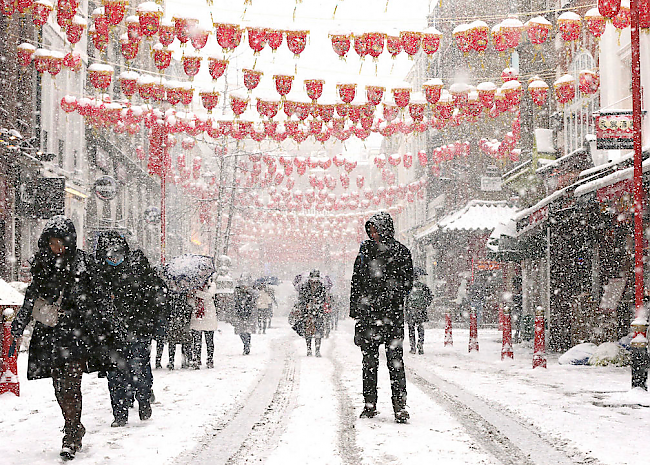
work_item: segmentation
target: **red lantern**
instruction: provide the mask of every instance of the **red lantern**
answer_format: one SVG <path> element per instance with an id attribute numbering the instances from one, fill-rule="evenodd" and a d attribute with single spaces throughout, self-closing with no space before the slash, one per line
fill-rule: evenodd
<path id="1" fill-rule="evenodd" d="M 163 13 L 162 7 L 154 2 L 150 1 L 139 4 L 136 10 L 142 34 L 150 38 L 158 32 Z"/>
<path id="2" fill-rule="evenodd" d="M 499 23 L 492 28 L 491 32 L 494 49 L 498 52 L 502 52 L 508 49 L 508 41 L 501 23 Z"/>
<path id="3" fill-rule="evenodd" d="M 57 21 L 60 27 L 65 27 L 74 16 L 79 4 L 79 0 L 57 0 Z"/>
<path id="4" fill-rule="evenodd" d="M 307 39 L 307 34 L 310 32 L 306 30 L 289 30 L 285 32 L 286 36 L 287 46 L 290 51 L 294 53 L 294 58 L 298 58 L 305 48 Z"/>
<path id="5" fill-rule="evenodd" d="M 33 5 L 31 12 L 33 24 L 38 27 L 42 27 L 48 20 L 50 14 L 54 8 L 51 2 L 47 0 L 36 0 Z"/>
<path id="6" fill-rule="evenodd" d="M 510 81 L 515 81 L 519 79 L 519 73 L 516 69 L 512 68 L 505 68 L 502 72 L 501 76 L 503 83 Z"/>
<path id="7" fill-rule="evenodd" d="M 176 15 L 171 19 L 174 23 L 175 35 L 178 40 L 183 44 L 187 43 L 190 39 L 192 35 L 192 31 L 198 26 L 199 21 L 195 18 L 186 17 L 182 15 Z"/>
<path id="8" fill-rule="evenodd" d="M 350 49 L 351 34 L 342 33 L 336 32 L 330 32 L 329 36 L 332 44 L 332 47 L 336 54 L 343 60 Z"/>
<path id="9" fill-rule="evenodd" d="M 210 91 L 203 91 L 199 93 L 202 103 L 203 107 L 210 113 L 217 106 L 219 99 L 220 93 L 211 89 Z"/>
<path id="10" fill-rule="evenodd" d="M 97 89 L 106 90 L 110 86 L 114 70 L 110 65 L 106 65 L 98 63 L 95 63 L 88 67 L 88 74 L 92 85 Z"/>
<path id="11" fill-rule="evenodd" d="M 63 59 L 63 66 L 74 72 L 78 72 L 81 68 L 82 63 L 81 56 L 78 52 L 71 51 L 66 54 Z"/>
<path id="12" fill-rule="evenodd" d="M 295 113 L 299 120 L 303 121 L 310 115 L 311 111 L 311 103 L 307 102 L 300 101 L 295 103 Z"/>
<path id="13" fill-rule="evenodd" d="M 386 49 L 393 59 L 394 59 L 401 53 L 402 49 L 402 38 L 398 35 L 394 35 L 388 34 L 386 38 Z"/>
<path id="14" fill-rule="evenodd" d="M 245 97 L 231 94 L 230 97 L 230 105 L 232 110 L 235 115 L 239 116 L 244 113 L 249 103 L 249 99 Z"/>
<path id="15" fill-rule="evenodd" d="M 497 88 L 495 84 L 491 82 L 481 82 L 477 87 L 478 96 L 480 101 L 484 108 L 489 109 L 494 105 L 495 96 Z"/>
<path id="16" fill-rule="evenodd" d="M 403 31 L 399 33 L 402 45 L 404 52 L 408 54 L 411 59 L 419 50 L 421 45 L 422 34 L 421 32 Z"/>
<path id="17" fill-rule="evenodd" d="M 528 86 L 528 91 L 530 96 L 532 100 L 536 105 L 540 107 L 544 105 L 547 99 L 549 86 L 543 81 L 538 79 L 531 82 Z"/>
<path id="18" fill-rule="evenodd" d="M 585 15 L 585 19 L 587 23 L 587 27 L 590 32 L 597 38 L 601 37 L 605 31 L 606 25 L 606 20 L 599 12 L 597 8 L 591 8 Z"/>
<path id="19" fill-rule="evenodd" d="M 128 4 L 128 0 L 101 0 L 105 10 L 105 14 L 110 25 L 116 25 L 120 23 L 124 18 Z"/>
<path id="20" fill-rule="evenodd" d="M 175 28 L 174 24 L 171 20 L 167 19 L 162 19 L 160 23 L 158 31 L 159 39 L 160 43 L 165 46 L 169 46 L 175 39 Z"/>
<path id="21" fill-rule="evenodd" d="M 514 107 L 519 106 L 521 99 L 521 85 L 517 80 L 512 80 L 504 83 L 501 88 L 504 95 L 507 103 L 510 108 Z"/>
<path id="22" fill-rule="evenodd" d="M 334 115 L 335 105 L 331 104 L 318 104 L 317 106 L 318 112 L 318 116 L 325 122 L 331 121 Z"/>
<path id="23" fill-rule="evenodd" d="M 246 88 L 250 91 L 254 89 L 258 86 L 262 76 L 263 72 L 258 70 L 248 69 L 244 68 L 246 69 L 242 69 L 243 75 L 243 81 Z"/>
<path id="24" fill-rule="evenodd" d="M 145 100 L 151 98 L 151 94 L 154 83 L 154 81 L 152 77 L 148 75 L 141 75 L 137 82 L 138 86 L 138 92 L 141 98 Z"/>
<path id="25" fill-rule="evenodd" d="M 120 87 L 123 94 L 129 99 L 137 90 L 137 82 L 140 76 L 137 72 L 131 71 L 127 71 L 121 73 L 119 77 Z"/>
<path id="26" fill-rule="evenodd" d="M 480 20 L 477 20 L 469 24 L 468 31 L 468 35 L 470 48 L 476 51 L 480 52 L 484 52 L 487 48 L 489 40 L 489 29 L 486 23 Z"/>
<path id="27" fill-rule="evenodd" d="M 101 7 L 94 9 L 91 15 L 94 26 L 99 33 L 106 35 L 108 35 L 109 31 L 109 25 L 107 17 L 105 16 L 105 12 L 104 7 Z"/>
<path id="28" fill-rule="evenodd" d="M 369 103 L 376 106 L 380 104 L 385 90 L 385 87 L 380 86 L 376 85 L 366 85 L 366 97 Z"/>
<path id="29" fill-rule="evenodd" d="M 273 77 L 278 94 L 285 98 L 288 93 L 290 92 L 294 76 L 288 75 L 274 75 Z"/>
<path id="30" fill-rule="evenodd" d="M 438 117 L 447 120 L 451 118 L 454 108 L 453 97 L 446 91 L 442 93 L 440 98 L 435 108 L 435 113 L 437 113 Z"/>
<path id="31" fill-rule="evenodd" d="M 125 33 L 120 37 L 121 52 L 126 61 L 133 60 L 137 55 L 139 46 L 137 42 L 133 42 L 129 40 L 128 36 L 129 35 Z"/>
<path id="32" fill-rule="evenodd" d="M 195 75 L 199 72 L 201 64 L 202 57 L 198 55 L 183 55 L 181 58 L 185 74 L 192 80 Z"/>
<path id="33" fill-rule="evenodd" d="M 413 120 L 417 123 L 422 122 L 424 118 L 424 114 L 426 107 L 426 100 L 419 95 L 415 96 L 415 94 L 408 105 L 409 109 L 409 114 Z"/>
<path id="34" fill-rule="evenodd" d="M 56 51 L 50 51 L 50 57 L 47 63 L 47 70 L 53 78 L 61 71 L 64 54 L 60 52 Z"/>
<path id="35" fill-rule="evenodd" d="M 422 49 L 426 55 L 430 56 L 437 52 L 439 48 L 443 35 L 440 31 L 433 27 L 424 30 L 421 37 L 421 45 Z"/>
<path id="36" fill-rule="evenodd" d="M 603 17 L 612 19 L 617 15 L 621 6 L 621 0 L 598 0 L 597 5 L 598 3 L 598 11 Z"/>
<path id="37" fill-rule="evenodd" d="M 592 94 L 596 93 L 598 89 L 600 84 L 600 80 L 599 75 L 595 72 L 588 70 L 582 70 L 579 75 L 579 87 L 582 93 L 587 94 Z"/>
<path id="38" fill-rule="evenodd" d="M 435 105 L 439 101 L 443 87 L 444 87 L 442 80 L 437 78 L 433 78 L 425 82 L 422 86 L 427 102 L 431 105 Z"/>
<path id="39" fill-rule="evenodd" d="M 562 39 L 567 42 L 579 40 L 581 29 L 581 16 L 574 12 L 564 12 L 558 17 L 557 22 L 558 29 L 561 31 Z"/>
<path id="40" fill-rule="evenodd" d="M 16 11 L 21 14 L 24 14 L 28 8 L 29 9 L 32 5 L 34 0 L 16 0 L 15 5 Z"/>
<path id="41" fill-rule="evenodd" d="M 353 44 L 354 49 L 358 56 L 363 60 L 367 54 L 368 55 L 367 47 L 367 43 L 366 38 L 368 34 L 365 33 L 361 34 L 353 34 L 352 37 L 354 41 Z"/>
<path id="42" fill-rule="evenodd" d="M 189 33 L 191 42 L 195 50 L 199 50 L 204 48 L 207 43 L 209 36 L 209 31 L 206 30 L 198 24 L 191 28 Z"/>
<path id="43" fill-rule="evenodd" d="M 191 85 L 192 84 L 185 82 L 187 83 L 182 83 L 179 89 L 181 103 L 184 105 L 190 105 L 193 99 L 194 90 Z"/>
<path id="44" fill-rule="evenodd" d="M 366 35 L 366 53 L 374 58 L 376 61 L 383 51 L 386 37 L 386 34 L 381 32 L 367 32 Z"/>
<path id="45" fill-rule="evenodd" d="M 455 27 L 452 33 L 452 37 L 453 37 L 459 50 L 463 53 L 467 53 L 471 50 L 471 46 L 468 29 L 469 26 L 466 24 L 462 24 Z"/>
<path id="46" fill-rule="evenodd" d="M 538 16 L 529 20 L 525 23 L 525 27 L 528 37 L 530 41 L 533 45 L 540 45 L 544 43 L 547 39 L 549 34 L 552 29 L 552 24 L 542 16 Z"/>
<path id="47" fill-rule="evenodd" d="M 17 46 L 17 57 L 20 64 L 24 67 L 29 66 L 29 65 L 36 50 L 36 47 L 30 44 L 26 43 L 22 43 Z"/>
<path id="48" fill-rule="evenodd" d="M 418 155 L 418 160 L 421 166 L 426 166 L 428 162 L 428 158 L 426 152 L 424 151 L 419 151 L 417 155 Z"/>
<path id="49" fill-rule="evenodd" d="M 629 7 L 621 5 L 621 6 L 616 16 L 612 19 L 612 23 L 617 29 L 621 30 L 626 28 L 630 26 L 631 22 L 631 12 Z"/>
<path id="50" fill-rule="evenodd" d="M 325 81 L 320 79 L 305 79 L 304 82 L 306 91 L 308 96 L 314 104 L 321 96 L 323 91 L 323 86 Z"/>
<path id="51" fill-rule="evenodd" d="M 500 23 L 501 25 L 501 29 L 505 37 L 508 48 L 516 48 L 519 44 L 521 38 L 521 34 L 524 28 L 523 22 L 514 17 L 508 17 Z"/>
<path id="52" fill-rule="evenodd" d="M 195 147 L 196 143 L 195 139 L 189 138 L 184 138 L 181 143 L 182 148 L 185 150 L 191 150 Z M 200 172 L 200 161 L 199 163 L 198 169 Z"/>
<path id="53" fill-rule="evenodd" d="M 62 98 L 60 103 L 61 107 L 66 113 L 70 113 L 75 111 L 77 108 L 77 101 L 76 97 L 68 95 L 67 95 Z"/>
<path id="54" fill-rule="evenodd" d="M 413 163 L 413 157 L 411 153 L 409 152 L 408 152 L 403 155 L 403 160 L 402 162 L 404 167 L 408 169 L 411 168 L 411 167 Z"/>
<path id="55" fill-rule="evenodd" d="M 165 83 L 166 97 L 167 101 L 172 105 L 176 105 L 180 103 L 181 97 L 181 84 L 177 81 L 168 81 Z"/>
<path id="56" fill-rule="evenodd" d="M 404 109 L 409 103 L 410 99 L 411 87 L 397 87 L 392 89 L 392 93 L 395 103 L 399 108 Z"/>
<path id="57" fill-rule="evenodd" d="M 68 26 L 66 30 L 66 38 L 70 43 L 75 44 L 80 41 L 84 31 L 87 27 L 87 23 L 85 19 L 79 16 L 75 16 L 71 22 Z"/>
<path id="58" fill-rule="evenodd" d="M 249 47 L 251 48 L 256 56 L 262 51 L 266 43 L 267 29 L 259 27 L 247 27 L 247 35 Z"/>
<path id="59" fill-rule="evenodd" d="M 243 29 L 239 25 L 224 23 L 215 23 L 214 25 L 216 29 L 217 42 L 222 48 L 224 53 L 232 51 L 240 44 L 243 32 Z"/>
<path id="60" fill-rule="evenodd" d="M 158 43 L 153 46 L 153 57 L 155 66 L 160 70 L 166 69 L 170 66 L 172 54 L 172 51 L 164 47 L 162 43 Z"/>
<path id="61" fill-rule="evenodd" d="M 164 82 L 154 82 L 154 83 L 151 89 L 151 97 L 157 102 L 161 102 L 165 100 L 166 88 Z"/>
<path id="62" fill-rule="evenodd" d="M 339 83 L 336 85 L 339 95 L 339 96 L 344 103 L 350 103 L 354 98 L 356 94 L 356 83 Z"/>
<path id="63" fill-rule="evenodd" d="M 466 83 L 455 83 L 451 85 L 449 90 L 454 102 L 455 107 L 459 109 L 464 109 L 468 103 L 469 87 Z"/>
<path id="64" fill-rule="evenodd" d="M 554 87 L 556 94 L 556 98 L 559 103 L 565 104 L 570 102 L 574 99 L 575 95 L 575 80 L 573 76 L 569 74 L 566 74 L 554 82 Z"/>
<path id="65" fill-rule="evenodd" d="M 142 34 L 140 25 L 138 17 L 134 15 L 126 17 L 125 21 L 127 28 L 127 32 L 129 40 L 133 42 L 138 42 L 142 39 Z"/>
<path id="66" fill-rule="evenodd" d="M 382 113 L 385 120 L 390 122 L 396 118 L 398 113 L 399 113 L 399 109 L 396 105 L 387 103 L 384 103 L 383 106 L 383 113 Z"/>
<path id="67" fill-rule="evenodd" d="M 214 81 L 223 75 L 226 69 L 229 62 L 225 59 L 215 56 L 208 57 L 209 68 L 209 72 Z"/>
<path id="68" fill-rule="evenodd" d="M 282 45 L 283 39 L 284 31 L 278 29 L 266 28 L 266 40 L 268 45 L 272 50 L 273 53 L 277 51 L 277 49 Z"/>

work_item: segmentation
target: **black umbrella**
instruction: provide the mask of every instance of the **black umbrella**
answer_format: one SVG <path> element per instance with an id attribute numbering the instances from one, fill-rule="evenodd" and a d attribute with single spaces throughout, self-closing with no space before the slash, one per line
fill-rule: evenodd
<path id="1" fill-rule="evenodd" d="M 176 284 L 181 291 L 187 291 L 202 288 L 208 279 L 215 271 L 213 257 L 196 254 L 184 254 L 174 258 L 162 266 L 163 275 L 167 280 Z"/>

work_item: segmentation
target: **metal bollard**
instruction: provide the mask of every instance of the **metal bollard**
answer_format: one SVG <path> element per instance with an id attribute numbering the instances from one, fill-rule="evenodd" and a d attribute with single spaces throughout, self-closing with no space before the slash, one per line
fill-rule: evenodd
<path id="1" fill-rule="evenodd" d="M 449 312 L 448 312 L 446 313 L 445 314 L 445 322 L 446 320 L 445 329 L 444 346 L 453 346 L 452 326 L 452 322 L 451 317 Z"/>
<path id="2" fill-rule="evenodd" d="M 15 315 L 14 309 L 6 308 L 3 312 L 3 327 L 2 350 L 2 364 L 0 368 L 0 394 L 7 392 L 12 392 L 18 397 L 20 394 L 19 382 L 17 372 L 17 358 L 19 350 L 17 347 L 11 357 L 9 354 L 11 343 L 11 325 Z"/>
<path id="3" fill-rule="evenodd" d="M 544 315 L 543 308 L 537 306 L 535 316 L 534 340 L 533 369 L 539 367 L 547 368 L 547 363 L 545 349 L 545 338 Z"/>
<path id="4" fill-rule="evenodd" d="M 475 351 L 479 352 L 479 348 L 477 332 L 477 318 L 475 310 L 472 308 L 470 312 L 470 317 L 469 340 L 469 346 L 468 351 L 470 352 Z"/>
<path id="5" fill-rule="evenodd" d="M 505 358 L 513 359 L 512 337 L 510 309 L 506 307 L 501 309 L 503 314 L 502 335 L 502 342 L 501 361 Z"/>

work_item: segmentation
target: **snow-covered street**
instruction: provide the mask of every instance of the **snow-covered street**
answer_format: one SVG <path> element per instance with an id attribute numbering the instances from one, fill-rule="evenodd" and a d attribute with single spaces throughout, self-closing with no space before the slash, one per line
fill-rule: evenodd
<path id="1" fill-rule="evenodd" d="M 82 420 L 88 431 L 76 461 L 83 464 L 121 464 L 130 463 L 175 464 L 193 463 L 342 464 L 434 463 L 447 464 L 556 464 L 560 463 L 621 464 L 644 463 L 648 456 L 642 447 L 650 427 L 650 394 L 629 392 L 629 368 L 561 366 L 550 356 L 548 369 L 531 369 L 531 349 L 516 343 L 514 362 L 500 362 L 500 338 L 495 330 L 479 331 L 480 353 L 467 354 L 467 330 L 455 330 L 454 348 L 443 348 L 441 329 L 428 329 L 424 356 L 406 354 L 409 423 L 401 426 L 393 421 L 386 361 L 380 367 L 378 416 L 373 419 L 358 419 L 362 406 L 360 351 L 352 344 L 352 321 L 344 320 L 330 338 L 323 341 L 323 358 L 306 357 L 304 343 L 279 316 L 265 335 L 253 335 L 251 356 L 241 355 L 241 342 L 226 323 L 216 336 L 217 356 L 214 370 L 154 370 L 155 401 L 153 419 L 142 423 L 133 409 L 126 428 L 110 428 L 112 418 L 106 380 L 90 374 L 83 377 L 84 409 Z M 25 382 L 26 354 L 20 354 L 21 397 L 6 394 L 0 397 L 2 407 L 0 453 L 4 463 L 21 464 L 58 463 L 62 420 L 49 380 Z"/>

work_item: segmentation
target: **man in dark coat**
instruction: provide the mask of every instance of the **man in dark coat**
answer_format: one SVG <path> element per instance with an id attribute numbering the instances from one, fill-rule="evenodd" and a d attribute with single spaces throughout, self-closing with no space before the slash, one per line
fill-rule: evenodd
<path id="1" fill-rule="evenodd" d="M 319 270 L 314 270 L 310 272 L 309 279 L 300 287 L 299 292 L 298 304 L 301 314 L 304 327 L 304 331 L 307 347 L 307 356 L 312 356 L 312 338 L 315 338 L 315 357 L 321 357 L 321 341 L 324 333 L 325 317 L 326 288 L 321 280 Z"/>
<path id="2" fill-rule="evenodd" d="M 64 418 L 64 434 L 61 455 L 66 460 L 73 459 L 77 450 L 81 449 L 85 428 L 81 423 L 82 403 L 81 381 L 83 372 L 89 372 L 101 369 L 102 340 L 108 335 L 109 330 L 96 307 L 93 300 L 89 257 L 76 247 L 77 237 L 73 221 L 63 216 L 56 216 L 47 221 L 38 241 L 38 250 L 31 261 L 32 282 L 27 289 L 24 302 L 12 325 L 11 332 L 14 341 L 18 344 L 26 326 L 30 322 L 35 305 L 59 303 L 57 322 L 52 327 L 35 320 L 29 350 L 27 376 L 29 380 L 52 377 L 56 398 Z"/>
<path id="3" fill-rule="evenodd" d="M 113 427 L 124 426 L 128 419 L 128 408 L 134 395 L 138 402 L 140 420 L 147 420 L 151 417 L 152 376 L 150 362 L 151 342 L 159 314 L 163 311 L 165 303 L 166 288 L 144 255 L 140 250 L 131 251 L 125 238 L 118 231 L 106 231 L 99 234 L 95 255 L 97 270 L 95 288 L 99 302 L 106 313 L 112 329 L 112 336 L 109 340 L 114 366 L 108 373 L 108 384 L 114 416 Z"/>
<path id="4" fill-rule="evenodd" d="M 354 264 L 351 286 L 350 305 L 350 316 L 356 320 L 355 329 L 355 344 L 361 348 L 363 359 L 363 391 L 365 406 L 360 417 L 372 418 L 376 415 L 378 354 L 379 346 L 384 343 L 391 382 L 393 408 L 396 422 L 403 423 L 408 420 L 409 415 L 405 408 L 406 404 L 406 380 L 403 361 L 404 317 L 404 302 L 412 287 L 413 275 L 413 267 L 410 251 L 394 238 L 394 226 L 391 216 L 386 212 L 381 212 L 372 216 L 366 223 L 365 228 L 370 239 L 363 242 Z"/>
<path id="5" fill-rule="evenodd" d="M 406 321 L 408 328 L 409 341 L 411 354 L 416 354 L 416 331 L 417 333 L 417 350 L 420 355 L 424 353 L 424 338 L 425 332 L 423 323 L 428 321 L 428 308 L 432 301 L 432 295 L 428 286 L 424 283 L 416 279 L 406 301 Z M 425 274 L 427 274 L 422 272 L 415 273 L 417 278 Z"/>

